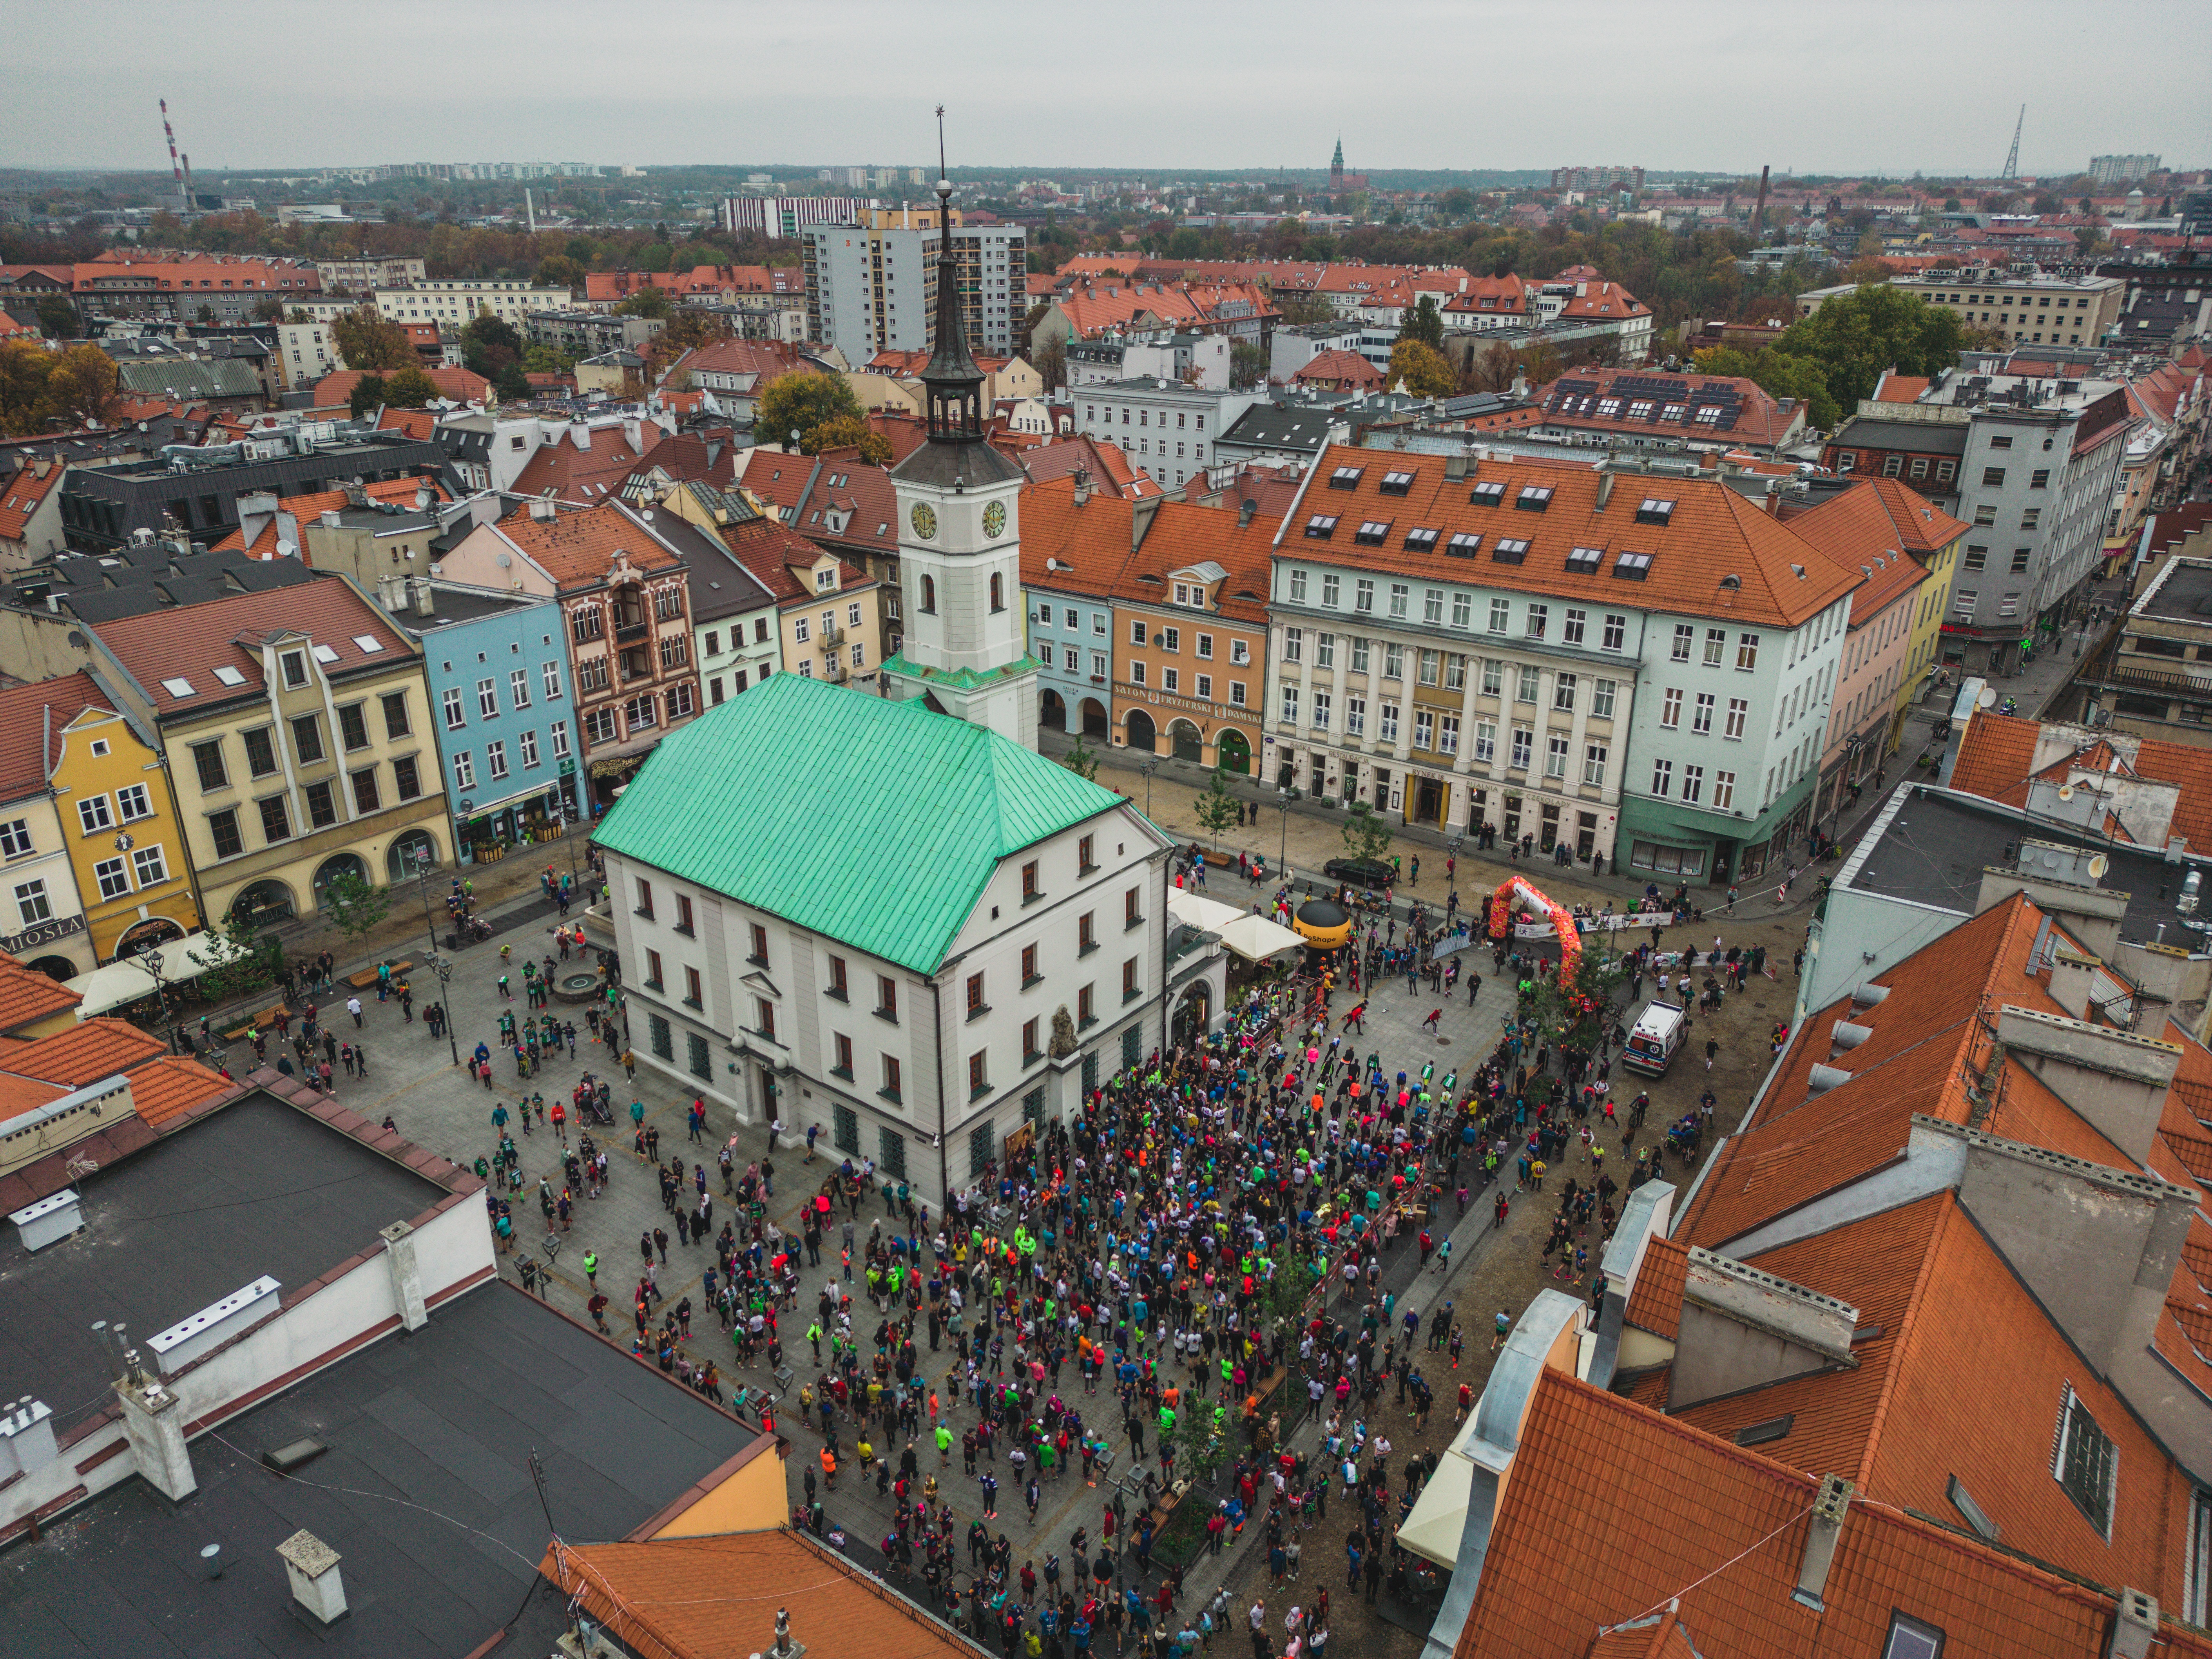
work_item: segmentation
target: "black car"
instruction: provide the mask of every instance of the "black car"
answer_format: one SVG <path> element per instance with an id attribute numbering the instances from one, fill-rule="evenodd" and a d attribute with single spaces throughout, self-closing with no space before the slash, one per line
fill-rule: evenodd
<path id="1" fill-rule="evenodd" d="M 1396 872 L 1389 864 L 1380 860 L 1340 858 L 1326 861 L 1322 872 L 1330 880 L 1347 883 L 1358 887 L 1375 889 L 1389 889 L 1394 884 Z"/>

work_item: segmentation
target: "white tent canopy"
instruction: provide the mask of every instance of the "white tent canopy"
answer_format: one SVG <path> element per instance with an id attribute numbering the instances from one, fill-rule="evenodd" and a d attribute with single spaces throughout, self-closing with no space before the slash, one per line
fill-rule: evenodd
<path id="1" fill-rule="evenodd" d="M 70 983 L 82 997 L 76 1016 L 80 1020 L 105 1014 L 155 994 L 156 983 L 154 975 L 137 956 L 124 956 Z M 165 941 L 155 946 L 162 960 L 161 981 L 172 985 L 191 980 L 208 970 L 245 954 L 224 939 L 198 930 L 179 939 Z"/>
<path id="2" fill-rule="evenodd" d="M 1218 933 L 1231 922 L 1247 913 L 1237 907 L 1211 899 L 1185 890 L 1170 889 L 1167 903 L 1170 915 L 1183 924 L 1207 933 Z"/>
<path id="3" fill-rule="evenodd" d="M 1256 962 L 1305 943 L 1302 936 L 1266 917 L 1247 913 L 1225 927 L 1219 932 L 1223 944 L 1238 955 Z"/>
<path id="4" fill-rule="evenodd" d="M 1454 1438 L 1399 1529 L 1396 1541 L 1409 1550 L 1450 1571 L 1457 1564 L 1462 1550 L 1467 1512 L 1472 1495 L 1474 1465 L 1469 1449 L 1480 1438 L 1480 1413 L 1472 1412 Z"/>

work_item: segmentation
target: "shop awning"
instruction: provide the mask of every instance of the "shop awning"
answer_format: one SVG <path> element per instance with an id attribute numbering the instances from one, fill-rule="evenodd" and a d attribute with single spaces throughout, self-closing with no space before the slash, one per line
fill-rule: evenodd
<path id="1" fill-rule="evenodd" d="M 1473 1492 L 1474 1462 L 1469 1451 L 1480 1441 L 1480 1413 L 1472 1411 L 1431 1474 L 1395 1535 L 1397 1543 L 1449 1571 L 1455 1567 L 1462 1553 L 1467 1513 Z"/>
<path id="2" fill-rule="evenodd" d="M 1241 957 L 1255 961 L 1271 957 L 1286 950 L 1304 945 L 1304 937 L 1264 916 L 1245 913 L 1218 931 L 1223 945 Z"/>
<path id="3" fill-rule="evenodd" d="M 137 956 L 125 956 L 83 976 L 72 985 L 82 996 L 76 1014 L 80 1020 L 107 1013 L 155 994 L 157 986 L 153 973 Z M 161 981 L 172 985 L 191 981 L 210 969 L 239 958 L 245 953 L 222 939 L 198 930 L 179 939 L 165 941 L 155 946 L 162 960 Z"/>

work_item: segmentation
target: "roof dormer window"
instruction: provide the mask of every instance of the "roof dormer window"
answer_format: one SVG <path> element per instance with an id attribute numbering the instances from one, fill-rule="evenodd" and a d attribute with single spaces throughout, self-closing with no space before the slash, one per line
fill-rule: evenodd
<path id="1" fill-rule="evenodd" d="M 1524 539 L 1504 538 L 1494 543 L 1492 553 L 1492 562 L 1507 564 L 1519 565 L 1523 562 L 1529 547 L 1529 543 Z"/>
<path id="2" fill-rule="evenodd" d="M 1482 544 L 1482 536 L 1469 532 L 1454 532 L 1444 548 L 1448 556 L 1471 558 L 1478 556 Z"/>
<path id="3" fill-rule="evenodd" d="M 1365 471 L 1362 466 L 1339 466 L 1334 470 L 1328 481 L 1328 488 L 1334 489 L 1355 489 Z"/>
<path id="4" fill-rule="evenodd" d="M 1669 523 L 1675 504 L 1672 499 L 1645 498 L 1642 501 L 1635 515 L 1635 521 L 1638 523 L 1664 525 Z"/>
<path id="5" fill-rule="evenodd" d="M 1437 546 L 1440 533 L 1437 528 L 1416 526 L 1407 531 L 1403 545 L 1405 550 L 1432 553 Z"/>
<path id="6" fill-rule="evenodd" d="M 1617 557 L 1613 574 L 1618 579 L 1642 581 L 1647 579 L 1652 562 L 1652 556 L 1650 553 L 1624 551 Z"/>
<path id="7" fill-rule="evenodd" d="M 1338 518 L 1332 515 L 1315 514 L 1310 517 L 1304 533 L 1307 538 L 1326 540 L 1330 538 L 1338 523 Z"/>
<path id="8" fill-rule="evenodd" d="M 1575 547 L 1566 556 L 1565 568 L 1570 574 L 1595 574 L 1602 568 L 1603 554 L 1601 550 L 1586 547 Z"/>
<path id="9" fill-rule="evenodd" d="M 1389 521 L 1362 521 L 1355 536 L 1355 544 L 1362 545 L 1382 545 L 1386 544 L 1390 527 Z"/>
<path id="10" fill-rule="evenodd" d="M 1517 510 L 1542 512 L 1547 509 L 1554 492 L 1551 486 L 1528 485 L 1523 487 L 1516 499 L 1515 505 Z"/>
<path id="11" fill-rule="evenodd" d="M 1478 482 L 1470 491 L 1469 500 L 1472 504 L 1494 507 L 1503 503 L 1505 486 L 1502 481 Z"/>
<path id="12" fill-rule="evenodd" d="M 1408 494 L 1415 475 L 1410 471 L 1391 471 L 1385 473 L 1380 485 L 1380 494 L 1402 495 Z"/>

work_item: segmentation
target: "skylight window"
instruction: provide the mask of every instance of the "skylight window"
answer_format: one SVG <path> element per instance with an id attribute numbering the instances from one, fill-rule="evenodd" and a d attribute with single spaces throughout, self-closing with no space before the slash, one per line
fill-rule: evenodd
<path id="1" fill-rule="evenodd" d="M 1575 547 L 1566 556 L 1565 568 L 1570 573 L 1588 574 L 1595 574 L 1601 568 L 1603 562 L 1603 550 L 1584 547 Z"/>
<path id="2" fill-rule="evenodd" d="M 234 667 L 228 665 L 216 666 L 214 672 L 218 681 L 224 685 L 237 686 L 246 684 L 246 675 Z"/>
<path id="3" fill-rule="evenodd" d="M 337 652 L 332 647 L 325 644 L 317 644 L 313 648 L 313 654 L 319 662 L 327 664 L 335 662 L 339 659 Z"/>
<path id="4" fill-rule="evenodd" d="M 1380 493 L 1386 495 L 1405 495 L 1409 492 L 1414 476 L 1411 471 L 1391 471 L 1385 473 L 1380 485 Z"/>
<path id="5" fill-rule="evenodd" d="M 1723 410 L 1719 405 L 1708 404 L 1698 407 L 1694 413 L 1694 423 L 1706 425 L 1718 425 Z"/>
<path id="6" fill-rule="evenodd" d="M 1407 532 L 1403 546 L 1406 550 L 1428 552 L 1435 550 L 1441 532 L 1437 528 L 1417 526 Z"/>
<path id="7" fill-rule="evenodd" d="M 1518 565 L 1523 562 L 1530 544 L 1525 539 L 1501 538 L 1493 544 L 1492 557 L 1494 562 Z"/>
<path id="8" fill-rule="evenodd" d="M 1328 482 L 1328 487 L 1336 489 L 1352 489 L 1357 488 L 1365 469 L 1358 466 L 1340 466 L 1334 470 Z"/>
<path id="9" fill-rule="evenodd" d="M 1469 500 L 1474 504 L 1492 507 L 1502 505 L 1504 495 L 1504 484 L 1501 480 L 1477 483 L 1471 491 Z"/>
<path id="10" fill-rule="evenodd" d="M 1635 522 L 1663 525 L 1669 523 L 1676 502 L 1670 499 L 1645 498 L 1641 502 L 1635 516 Z"/>
<path id="11" fill-rule="evenodd" d="M 1652 562 L 1652 556 L 1647 553 L 1625 551 L 1620 555 L 1615 563 L 1613 574 L 1618 579 L 1640 581 L 1647 579 Z"/>
<path id="12" fill-rule="evenodd" d="M 164 678 L 161 683 L 162 687 L 171 696 L 181 699 L 194 696 L 197 693 L 189 680 L 181 677 Z"/>
<path id="13" fill-rule="evenodd" d="M 1479 554 L 1482 541 L 1481 535 L 1468 532 L 1455 532 L 1446 544 L 1445 550 L 1449 556 L 1474 557 Z"/>
<path id="14" fill-rule="evenodd" d="M 1636 420 L 1649 420 L 1655 406 L 1651 399 L 1637 399 L 1630 403 L 1627 411 L 1629 418 Z"/>
<path id="15" fill-rule="evenodd" d="M 1328 540 L 1331 537 L 1338 523 L 1338 517 L 1332 515 L 1314 514 L 1310 518 L 1304 532 L 1307 538 Z"/>
<path id="16" fill-rule="evenodd" d="M 1381 545 L 1386 544 L 1390 527 L 1389 521 L 1362 521 L 1355 536 L 1355 544 L 1364 545 Z"/>
<path id="17" fill-rule="evenodd" d="M 362 635 L 351 637 L 356 647 L 365 653 L 376 653 L 384 648 L 381 641 L 374 636 Z"/>
<path id="18" fill-rule="evenodd" d="M 1541 512 L 1547 509 L 1553 494 L 1553 487 L 1529 485 L 1523 488 L 1516 497 L 1515 504 L 1517 510 Z"/>
<path id="19" fill-rule="evenodd" d="M 1677 423 L 1681 422 L 1686 412 L 1686 405 L 1677 403 L 1671 403 L 1664 405 L 1662 414 L 1662 419 L 1666 422 Z"/>
<path id="20" fill-rule="evenodd" d="M 1882 1659 L 1941 1659 L 1945 1638 L 1943 1631 L 1894 1611 L 1882 1651 Z"/>
<path id="21" fill-rule="evenodd" d="M 1599 400 L 1596 412 L 1601 417 L 1610 418 L 1619 415 L 1622 406 L 1622 400 L 1616 397 L 1605 397 Z"/>

